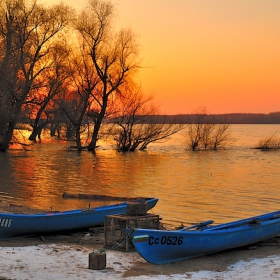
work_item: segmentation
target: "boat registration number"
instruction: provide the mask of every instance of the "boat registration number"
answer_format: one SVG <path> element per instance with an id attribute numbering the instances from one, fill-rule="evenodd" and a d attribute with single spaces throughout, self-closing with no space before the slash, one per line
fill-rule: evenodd
<path id="1" fill-rule="evenodd" d="M 3 227 L 10 227 L 12 222 L 12 219 L 1 219 L 0 217 L 0 226 Z"/>
<path id="2" fill-rule="evenodd" d="M 157 244 L 166 245 L 179 245 L 183 244 L 183 236 L 162 236 L 161 238 L 152 236 L 149 236 L 148 244 L 151 245 L 159 245 Z"/>

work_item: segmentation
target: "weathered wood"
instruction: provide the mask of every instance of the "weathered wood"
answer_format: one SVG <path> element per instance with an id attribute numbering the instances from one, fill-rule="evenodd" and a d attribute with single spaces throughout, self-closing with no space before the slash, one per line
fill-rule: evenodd
<path id="1" fill-rule="evenodd" d="M 104 252 L 92 252 L 90 253 L 89 254 L 89 269 L 100 270 L 106 268 L 106 253 Z"/>
<path id="2" fill-rule="evenodd" d="M 104 247 L 116 250 L 127 251 L 135 250 L 134 246 L 132 242 L 133 233 L 135 228 L 139 228 L 160 229 L 160 221 L 161 219 L 159 215 L 149 214 L 142 216 L 130 216 L 123 214 L 118 215 L 109 215 L 105 217 L 104 226 L 104 234 L 105 240 Z"/>
<path id="3" fill-rule="evenodd" d="M 143 201 L 144 202 L 139 201 L 141 202 L 128 201 L 127 204 L 127 209 L 126 214 L 130 216 L 137 215 L 146 215 L 147 213 L 147 202 Z"/>
<path id="4" fill-rule="evenodd" d="M 138 199 L 143 199 L 144 201 L 144 198 L 139 197 L 135 198 L 131 197 L 121 197 L 106 195 L 89 194 L 85 194 L 81 193 L 76 194 L 65 192 L 64 192 L 62 196 L 64 198 L 68 198 L 85 199 L 90 199 L 107 200 L 125 201 L 126 201 Z"/>

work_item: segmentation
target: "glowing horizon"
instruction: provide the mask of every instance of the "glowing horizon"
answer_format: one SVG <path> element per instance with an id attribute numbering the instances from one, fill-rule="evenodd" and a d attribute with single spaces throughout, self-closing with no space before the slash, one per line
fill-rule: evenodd
<path id="1" fill-rule="evenodd" d="M 131 28 L 138 37 L 141 50 L 140 56 L 143 60 L 142 64 L 143 68 L 139 72 L 139 79 L 144 93 L 155 95 L 155 102 L 159 105 L 161 113 L 172 114 L 192 113 L 200 107 L 205 107 L 212 113 L 267 113 L 280 111 L 280 19 L 279 14 L 280 2 L 276 0 L 263 1 L 259 0 L 230 0 L 226 1 L 220 0 L 205 1 L 177 0 L 173 1 L 167 0 L 111 0 L 115 6 L 117 15 L 116 22 L 116 30 L 125 27 Z M 64 2 L 79 10 L 86 6 L 87 0 L 69 0 Z M 60 0 L 49 0 L 48 4 L 60 3 Z"/>

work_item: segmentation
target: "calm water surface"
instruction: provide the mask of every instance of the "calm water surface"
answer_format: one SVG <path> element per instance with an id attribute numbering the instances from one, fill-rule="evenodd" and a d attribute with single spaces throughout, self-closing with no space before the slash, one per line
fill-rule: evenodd
<path id="1" fill-rule="evenodd" d="M 10 150 L 5 153 L 0 153 L 0 199 L 19 204 L 39 208 L 61 210 L 71 209 L 96 205 L 104 204 L 104 202 L 69 199 L 62 199 L 63 192 L 80 193 L 91 193 L 124 196 L 139 196 L 158 197 L 159 201 L 153 212 L 160 215 L 166 224 L 192 223 L 212 219 L 217 223 L 223 222 L 280 209 L 280 151 L 274 151 L 266 152 L 252 149 L 262 137 L 269 136 L 280 131 L 280 125 L 233 125 L 231 129 L 235 141 L 227 150 L 200 152 L 187 151 L 185 145 L 185 139 L 183 134 L 177 134 L 164 143 L 150 145 L 147 151 L 123 154 L 112 150 L 108 145 L 98 149 L 95 155 L 86 151 L 81 153 L 66 150 L 69 144 L 58 142 L 45 144 L 41 143 L 35 144 L 30 151 L 18 150 Z"/>

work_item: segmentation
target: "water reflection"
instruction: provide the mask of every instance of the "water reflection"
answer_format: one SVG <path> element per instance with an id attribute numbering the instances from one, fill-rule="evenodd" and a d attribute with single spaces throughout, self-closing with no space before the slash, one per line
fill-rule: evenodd
<path id="1" fill-rule="evenodd" d="M 151 145 L 147 151 L 123 154 L 106 148 L 99 150 L 94 154 L 86 152 L 67 151 L 67 144 L 59 142 L 44 144 L 37 144 L 29 151 L 10 151 L 0 154 L 0 190 L 1 198 L 20 204 L 39 208 L 61 210 L 105 204 L 101 201 L 88 201 L 62 198 L 63 192 L 78 193 L 90 193 L 123 196 L 138 196 L 159 197 L 159 203 L 153 211 L 162 216 L 164 221 L 197 222 L 204 220 L 213 219 L 217 222 L 222 222 L 279 209 L 280 191 L 279 193 L 280 169 L 279 152 L 272 152 L 268 153 L 257 150 L 251 149 L 265 133 L 275 132 L 276 126 L 241 126 L 232 127 L 236 140 L 234 149 L 204 152 L 194 152 L 186 151 L 182 135 L 176 135 L 165 143 Z"/>

